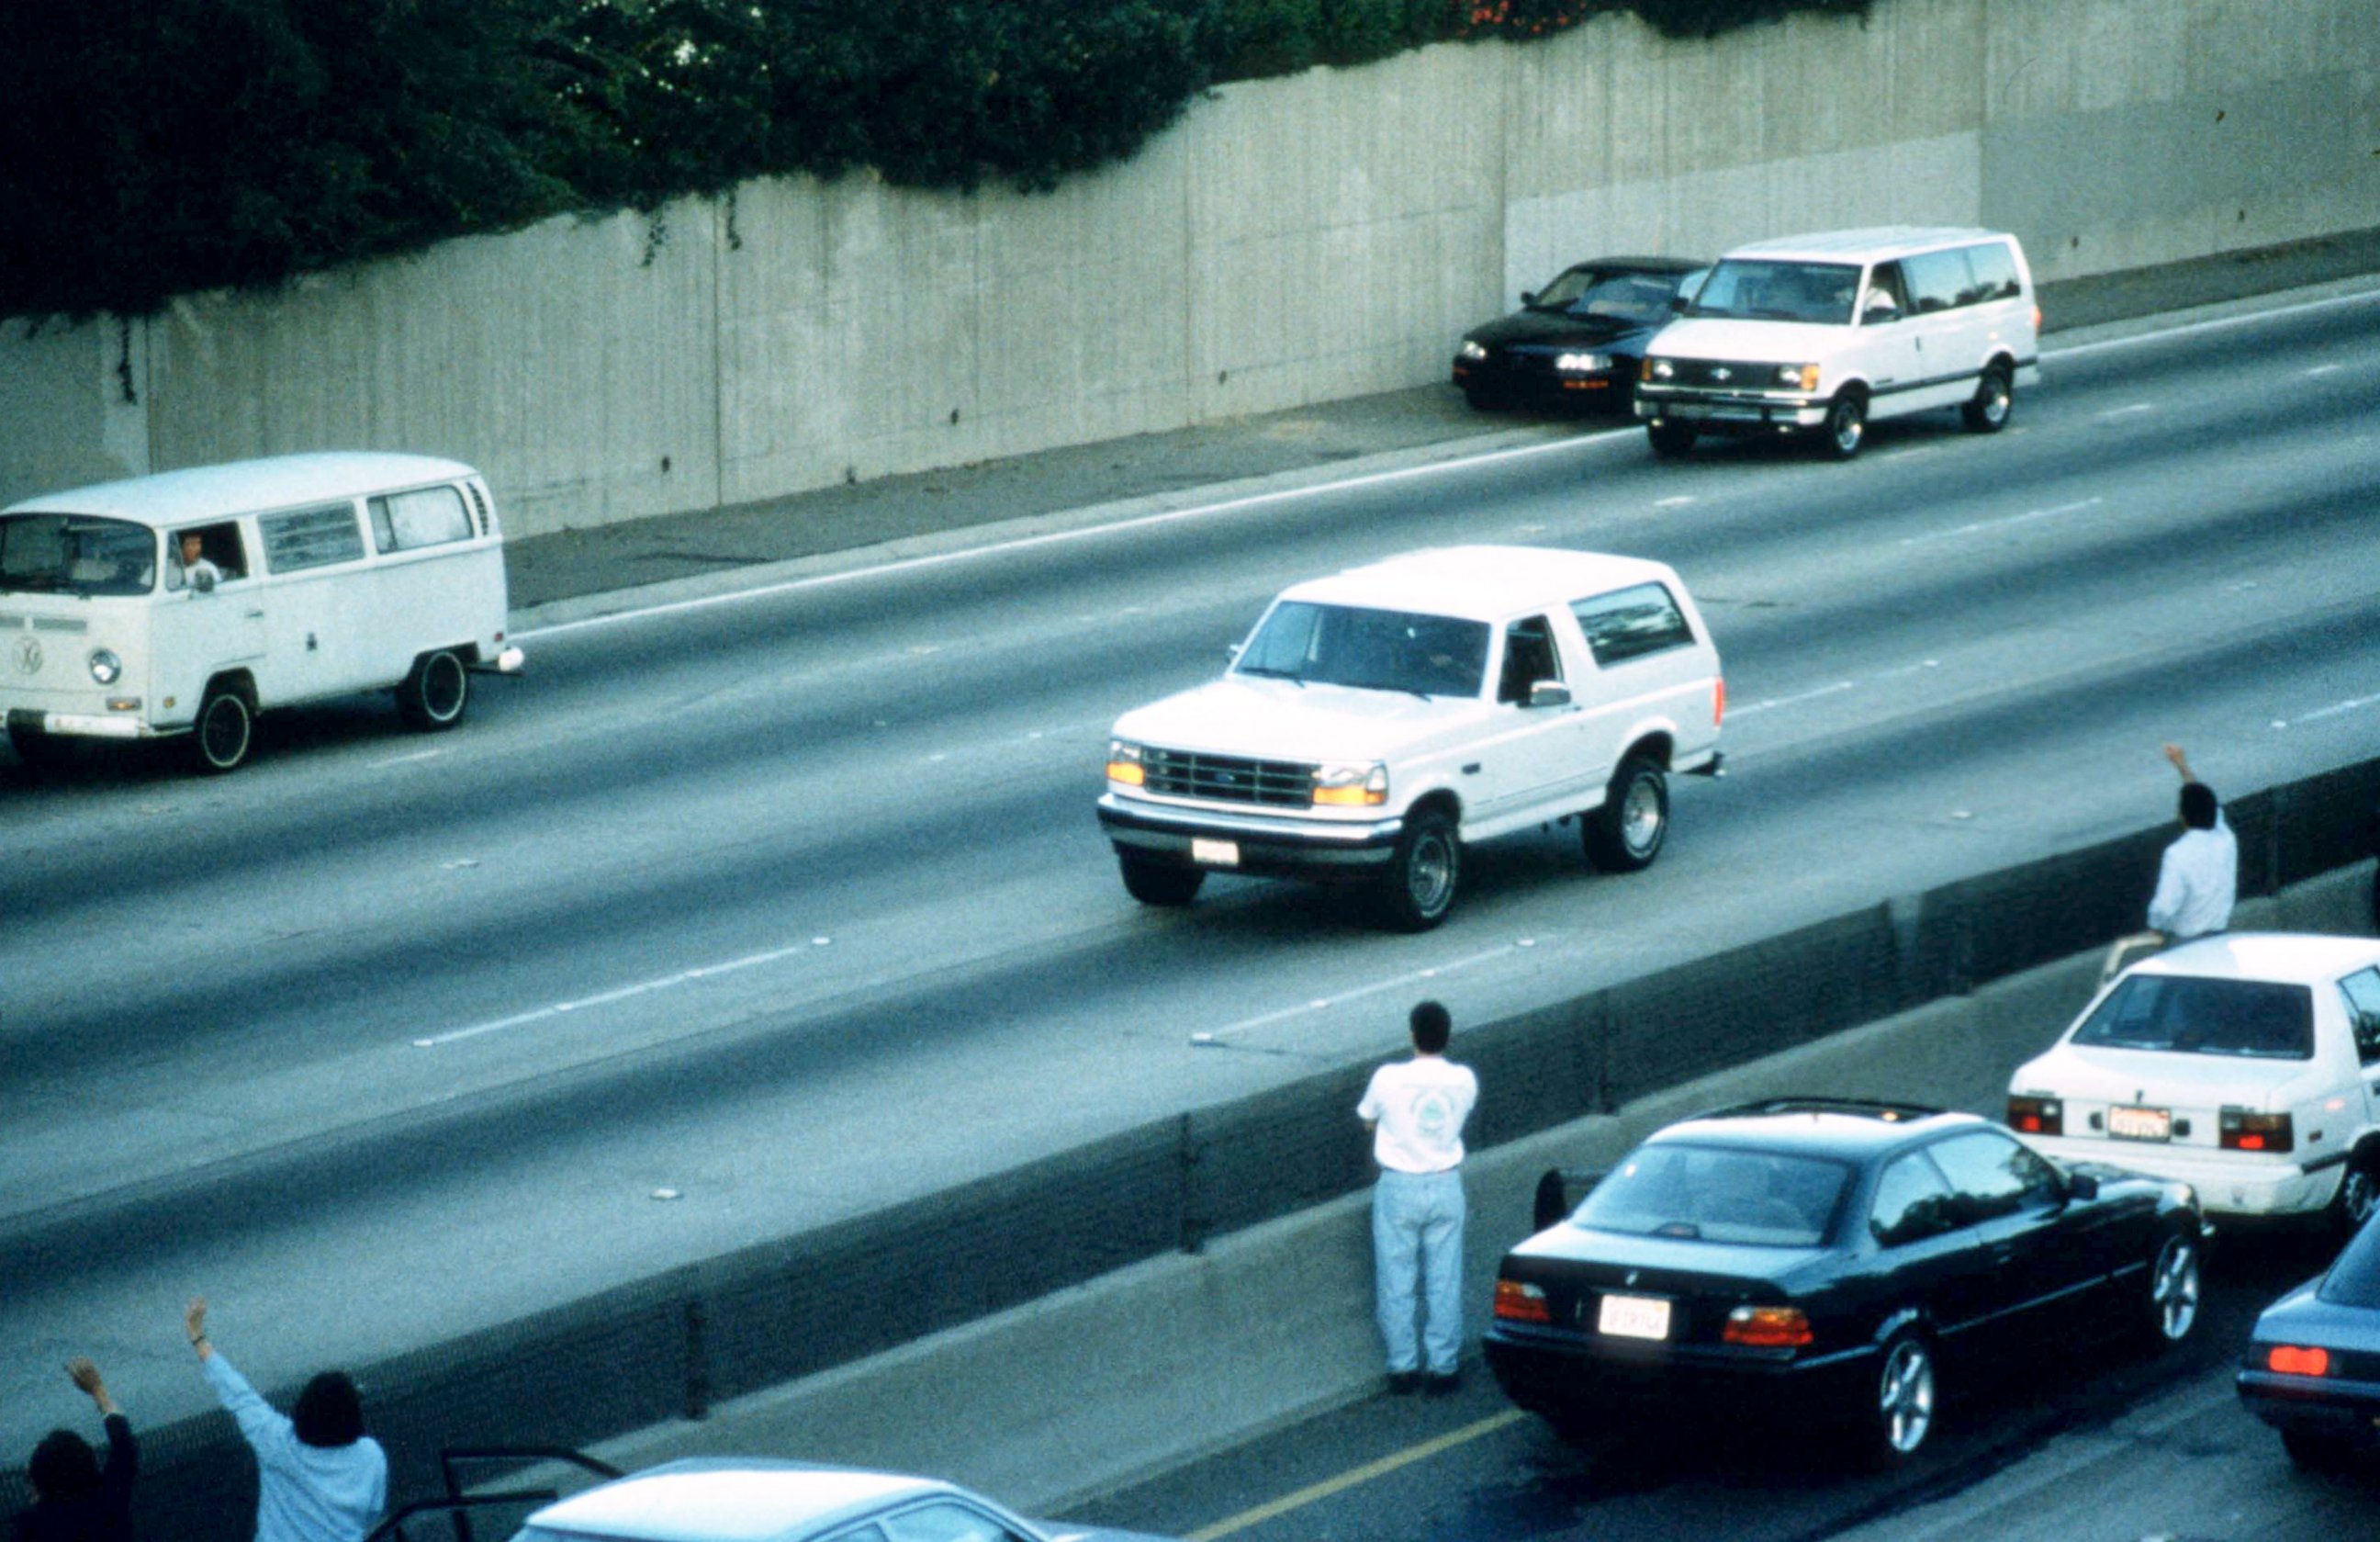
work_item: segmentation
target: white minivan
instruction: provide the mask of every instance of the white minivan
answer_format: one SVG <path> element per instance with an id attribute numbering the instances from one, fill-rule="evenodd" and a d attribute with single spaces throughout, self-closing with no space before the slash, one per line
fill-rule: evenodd
<path id="1" fill-rule="evenodd" d="M 1971 228 L 1880 227 L 1767 240 L 1736 249 L 1721 258 L 1691 297 L 1680 297 L 1680 318 L 1657 335 L 1642 362 L 1634 408 L 1658 457 L 1682 456 L 1702 433 L 1758 437 L 1812 435 L 1836 459 L 1856 455 L 1869 421 L 1933 409 L 1958 407 L 1971 431 L 1995 433 L 2008 421 L 2017 388 L 2039 383 L 2039 314 L 2027 260 L 2014 236 Z"/>
<path id="2" fill-rule="evenodd" d="M 405 720 L 424 730 L 451 728 L 465 716 L 471 669 L 517 672 L 523 656 L 506 641 L 508 601 L 501 531 L 486 480 L 468 465 L 427 456 L 382 453 L 314 453 L 189 468 L 47 494 L 0 510 L 0 710 L 18 757 L 40 765 L 66 740 L 188 736 L 200 771 L 229 772 L 248 758 L 253 715 L 265 708 L 389 687 Z"/>

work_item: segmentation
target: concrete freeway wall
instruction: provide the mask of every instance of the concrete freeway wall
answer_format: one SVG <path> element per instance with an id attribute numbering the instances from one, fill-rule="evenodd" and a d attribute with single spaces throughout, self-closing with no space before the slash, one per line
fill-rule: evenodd
<path id="1" fill-rule="evenodd" d="M 1806 17 L 1705 42 L 1670 42 L 1620 16 L 1535 45 L 1443 45 L 1371 67 L 1219 88 L 1133 161 L 1033 198 L 996 188 L 969 197 L 890 188 L 870 176 L 765 182 L 644 215 L 565 220 L 302 280 L 273 295 L 194 294 L 149 321 L 0 324 L 0 500 L 152 469 L 324 446 L 395 448 L 457 455 L 487 469 L 516 536 L 763 500 L 802 490 L 1437 381 L 1456 336 L 1577 257 L 1618 250 L 1704 253 L 1763 235 L 1879 222 L 1978 223 L 2017 230 L 2047 281 L 2368 227 L 2380 202 L 2380 12 L 2369 0 L 1879 0 L 1866 23 Z"/>

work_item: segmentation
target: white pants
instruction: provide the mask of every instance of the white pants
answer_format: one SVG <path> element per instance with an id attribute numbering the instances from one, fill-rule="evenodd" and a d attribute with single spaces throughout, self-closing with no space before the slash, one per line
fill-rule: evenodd
<path id="1" fill-rule="evenodd" d="M 1384 1172 L 1375 1188 L 1372 1220 L 1377 1281 L 1378 1317 L 1390 1372 L 1402 1374 L 1426 1367 L 1433 1375 L 1452 1375 L 1457 1368 L 1462 1342 L 1462 1277 L 1464 1198 L 1459 1170 L 1426 1174 Z M 1416 1339 L 1416 1284 L 1424 1328 Z"/>

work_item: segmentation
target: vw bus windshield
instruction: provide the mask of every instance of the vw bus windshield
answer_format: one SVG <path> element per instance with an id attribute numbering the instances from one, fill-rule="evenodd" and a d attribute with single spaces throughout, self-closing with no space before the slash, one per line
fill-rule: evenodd
<path id="1" fill-rule="evenodd" d="M 150 526 L 86 515 L 30 512 L 0 516 L 0 592 L 48 592 L 89 597 L 138 595 L 149 592 L 156 581 L 158 538 Z"/>

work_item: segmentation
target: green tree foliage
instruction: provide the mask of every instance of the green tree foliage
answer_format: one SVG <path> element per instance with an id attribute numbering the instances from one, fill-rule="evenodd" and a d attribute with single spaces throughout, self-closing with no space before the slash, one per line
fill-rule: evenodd
<path id="1" fill-rule="evenodd" d="M 680 194 L 720 192 L 752 176 L 805 173 L 830 178 L 865 165 L 898 184 L 971 189 L 993 181 L 1041 191 L 1071 174 L 1128 157 L 1211 82 L 1366 62 L 1445 38 L 1542 36 L 1613 10 L 1632 10 L 1670 35 L 1706 35 L 1801 9 L 1864 14 L 1869 0 L 0 0 L 0 315 L 149 311 L 177 291 L 274 283 L 298 273 L 565 213 L 651 209 Z"/>

